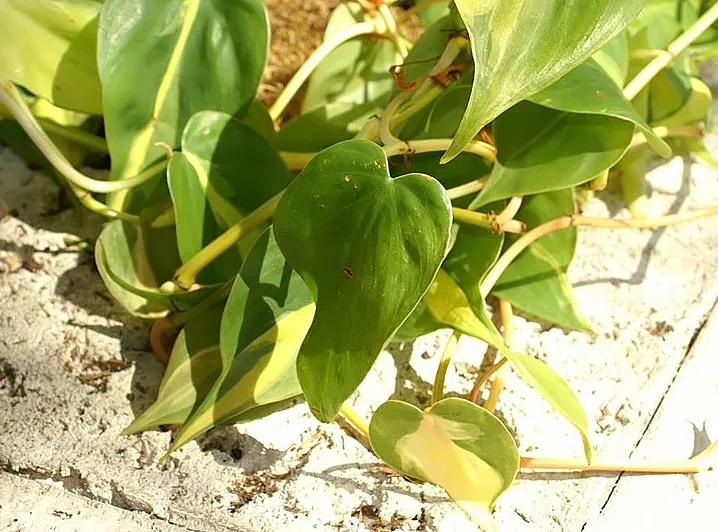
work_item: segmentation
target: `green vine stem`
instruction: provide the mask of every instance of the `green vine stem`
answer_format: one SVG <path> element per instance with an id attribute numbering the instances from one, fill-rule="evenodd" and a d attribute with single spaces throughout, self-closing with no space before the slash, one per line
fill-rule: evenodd
<path id="1" fill-rule="evenodd" d="M 340 409 L 340 412 L 363 437 L 368 441 L 369 437 L 369 426 L 366 420 L 347 402 L 345 402 Z"/>
<path id="2" fill-rule="evenodd" d="M 135 176 L 125 180 L 111 181 L 99 181 L 88 177 L 75 169 L 69 162 L 40 126 L 19 92 L 13 83 L 7 78 L 0 74 L 0 103 L 8 109 L 14 118 L 54 168 L 71 184 L 86 191 L 105 194 L 135 187 L 159 175 L 167 167 L 167 161 L 161 161 Z M 120 211 L 109 209 L 116 213 Z"/>
<path id="3" fill-rule="evenodd" d="M 172 281 L 165 282 L 160 289 L 163 293 L 173 293 L 178 290 L 190 290 L 195 283 L 196 276 L 210 263 L 248 234 L 259 227 L 272 217 L 278 203 L 284 191 L 282 191 L 226 231 L 202 249 L 177 270 Z"/>
<path id="4" fill-rule="evenodd" d="M 715 4 L 709 9 L 691 26 L 682 34 L 668 46 L 665 52 L 658 55 L 642 70 L 634 77 L 624 89 L 624 95 L 630 100 L 636 97 L 641 90 L 664 68 L 670 64 L 678 55 L 694 41 L 718 19 L 718 4 Z"/>
<path id="5" fill-rule="evenodd" d="M 397 142 L 383 147 L 384 151 L 388 157 L 399 155 L 412 155 L 418 153 L 445 151 L 454 140 L 446 137 L 446 139 L 426 139 Z M 496 160 L 496 149 L 491 145 L 482 141 L 473 140 L 464 149 L 465 152 L 472 153 L 480 156 L 492 163 Z"/>
<path id="6" fill-rule="evenodd" d="M 493 215 L 454 207 L 452 210 L 455 222 L 481 227 L 497 234 L 506 232 L 507 233 L 521 234 L 526 232 L 526 226 L 524 222 L 511 218 L 499 220 L 499 215 Z"/>
<path id="7" fill-rule="evenodd" d="M 434 380 L 432 395 L 431 400 L 431 404 L 434 404 L 442 399 L 446 374 L 452 357 L 455 352 L 460 335 L 457 331 L 453 331 L 442 353 Z"/>
<path id="8" fill-rule="evenodd" d="M 545 223 L 536 227 L 521 237 L 509 247 L 489 271 L 481 282 L 480 289 L 482 296 L 486 297 L 493 288 L 502 274 L 515 258 L 530 245 L 540 238 L 552 232 L 574 226 L 584 226 L 617 229 L 642 229 L 655 228 L 687 222 L 710 216 L 718 215 L 718 206 L 649 219 L 635 220 L 612 219 L 608 218 L 589 217 L 573 214 L 565 215 Z"/>
<path id="9" fill-rule="evenodd" d="M 392 41 L 397 51 L 397 54 L 402 62 L 407 57 L 409 50 L 399 30 L 397 23 L 392 14 L 390 8 L 385 4 L 383 3 L 379 6 L 378 11 L 384 22 L 385 26 L 385 32 Z"/>
<path id="10" fill-rule="evenodd" d="M 110 208 L 109 206 L 97 200 L 88 192 L 70 183 L 69 185 L 72 191 L 83 206 L 90 211 L 97 214 L 110 219 L 118 219 L 135 224 L 140 224 L 140 216 L 127 213 Z"/>
<path id="11" fill-rule="evenodd" d="M 451 201 L 478 192 L 484 188 L 488 179 L 488 175 L 486 177 L 468 182 L 453 188 L 447 189 L 447 195 Z"/>
<path id="12" fill-rule="evenodd" d="M 555 458 L 521 457 L 520 464 L 521 469 L 562 470 L 569 470 L 591 472 L 627 472 L 655 474 L 686 474 L 699 473 L 714 470 L 718 461 L 718 442 L 715 442 L 706 449 L 691 459 L 679 461 L 655 462 L 641 462 L 633 460 L 597 461 L 587 464 L 584 459 L 570 458 Z"/>
<path id="13" fill-rule="evenodd" d="M 482 387 L 490 379 L 492 375 L 498 371 L 508 362 L 508 358 L 502 357 L 501 359 L 486 370 L 475 383 L 474 386 L 468 396 L 468 400 L 478 404 L 479 395 Z"/>
<path id="14" fill-rule="evenodd" d="M 345 42 L 359 36 L 377 33 L 377 28 L 375 23 L 369 22 L 363 22 L 351 26 L 343 31 L 333 36 L 321 44 L 311 55 L 290 80 L 270 109 L 270 115 L 272 119 L 276 121 L 282 114 L 290 102 L 304 83 L 315 69 L 332 51 Z"/>

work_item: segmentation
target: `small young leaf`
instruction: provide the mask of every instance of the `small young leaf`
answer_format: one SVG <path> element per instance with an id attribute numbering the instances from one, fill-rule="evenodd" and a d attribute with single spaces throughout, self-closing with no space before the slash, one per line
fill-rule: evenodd
<path id="1" fill-rule="evenodd" d="M 591 56 L 629 24 L 642 9 L 646 0 L 566 0 L 559 2 L 552 0 L 454 0 L 469 33 L 475 67 L 472 93 L 466 112 L 453 143 L 444 156 L 444 162 L 458 155 L 483 127 L 516 103 L 531 96 L 554 82 Z"/>
<path id="2" fill-rule="evenodd" d="M 572 227 L 546 235 L 535 242 L 520 254 L 503 273 L 493 291 L 496 296 L 505 299 L 518 308 L 540 319 L 571 329 L 591 330 L 585 319 L 577 310 L 570 283 L 567 277 L 566 272 L 574 254 L 576 243 L 576 229 Z M 565 189 L 526 198 L 516 217 L 526 223 L 529 230 L 543 223 L 576 211 L 571 190 Z M 514 234 L 507 237 L 505 246 L 509 246 L 518 238 Z"/>
<path id="3" fill-rule="evenodd" d="M 344 401 L 362 381 L 383 347 L 413 310 L 431 283 L 447 251 L 452 219 L 449 201 L 441 184 L 431 177 L 420 174 L 409 174 L 393 179 L 389 176 L 387 159 L 382 149 L 370 141 L 353 140 L 338 144 L 316 155 L 287 189 L 275 212 L 274 227 L 278 245 L 290 265 L 300 273 L 310 288 L 317 304 L 316 316 L 298 356 L 297 367 L 302 389 L 315 415 L 323 421 L 331 421 Z"/>
<path id="4" fill-rule="evenodd" d="M 204 398 L 219 376 L 222 367 L 219 350 L 219 327 L 221 315 L 221 308 L 215 308 L 199 315 L 187 323 L 178 336 L 173 348 L 172 353 L 161 383 L 156 401 L 134 420 L 130 426 L 123 430 L 123 434 L 130 434 L 155 428 L 161 425 L 182 425 L 194 409 Z"/>
<path id="5" fill-rule="evenodd" d="M 498 152 L 497 159 L 488 182 L 479 197 L 479 205 L 514 196 L 522 196 L 567 188 L 586 182 L 617 162 L 630 144 L 634 130 L 633 124 L 624 120 L 602 115 L 570 113 L 554 110 L 528 102 L 521 102 L 504 113 L 494 123 L 494 135 Z"/>
<path id="6" fill-rule="evenodd" d="M 311 295 L 299 276 L 289 267 L 276 244 L 272 230 L 268 229 L 257 239 L 236 279 L 223 313 L 220 332 L 220 345 L 222 373 L 200 406 L 196 409 L 177 435 L 169 452 L 175 450 L 203 432 L 217 425 L 237 422 L 262 416 L 285 407 L 289 401 L 301 394 L 296 372 L 296 355 L 312 321 L 315 307 Z"/>
<path id="7" fill-rule="evenodd" d="M 518 472 L 520 460 L 518 450 L 511 435 L 499 419 L 486 410 L 464 399 L 448 398 L 435 403 L 426 413 L 408 403 L 392 400 L 381 405 L 372 417 L 369 429 L 371 444 L 376 454 L 390 466 L 407 475 L 443 487 L 454 501 L 478 524 L 486 530 L 495 530 L 491 510 L 498 496 L 510 487 Z"/>

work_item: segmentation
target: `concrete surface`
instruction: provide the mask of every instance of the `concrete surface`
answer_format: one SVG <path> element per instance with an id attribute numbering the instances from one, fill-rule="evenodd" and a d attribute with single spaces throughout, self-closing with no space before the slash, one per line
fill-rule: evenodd
<path id="1" fill-rule="evenodd" d="M 118 433 L 153 400 L 163 369 L 147 348 L 147 325 L 125 316 L 109 298 L 87 253 L 70 250 L 62 243 L 65 234 L 91 235 L 98 225 L 80 226 L 69 211 L 57 212 L 57 191 L 47 178 L 28 169 L 9 150 L 0 150 L 0 196 L 9 214 L 0 221 L 0 517 L 0 531 L 89 530 L 303 531 L 308 530 L 476 530 L 440 489 L 388 475 L 373 456 L 334 425 L 317 424 L 303 404 L 259 421 L 214 431 L 177 452 L 162 466 L 156 462 L 170 441 L 170 433 L 158 431 L 124 437 Z M 570 271 L 580 306 L 594 326 L 595 334 L 567 332 L 517 318 L 516 348 L 550 361 L 577 391 L 592 420 L 592 439 L 600 457 L 643 456 L 677 458 L 691 455 L 695 424 L 709 439 L 717 437 L 715 319 L 708 333 L 705 322 L 718 297 L 718 224 L 710 219 L 657 231 L 581 230 L 577 260 Z M 676 514 L 695 531 L 715 530 L 716 472 L 696 477 L 697 485 L 683 477 L 634 477 L 603 475 L 524 473 L 498 503 L 497 520 L 505 531 L 634 530 L 639 515 L 650 515 L 650 531 L 674 531 L 678 520 L 659 517 Z M 428 405 L 431 380 L 446 331 L 384 352 L 354 400 L 358 409 L 367 414 L 390 396 Z M 546 402 L 511 373 L 498 411 L 516 435 L 523 453 L 546 456 L 580 455 L 580 439 Z M 718 203 L 717 171 L 676 158 L 652 172 L 652 208 L 657 212 L 685 211 Z M 460 353 L 446 380 L 449 388 L 459 393 L 468 392 L 483 360 L 485 345 L 462 338 Z M 609 192 L 585 205 L 588 214 L 626 216 Z M 695 340 L 705 327 L 704 340 Z"/>

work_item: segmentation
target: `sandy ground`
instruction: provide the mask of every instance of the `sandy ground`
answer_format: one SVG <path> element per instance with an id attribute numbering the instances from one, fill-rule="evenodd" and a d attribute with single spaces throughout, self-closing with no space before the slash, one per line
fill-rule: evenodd
<path id="1" fill-rule="evenodd" d="M 95 270 L 91 254 L 64 245 L 66 235 L 94 236 L 101 220 L 80 224 L 71 211 L 58 209 L 58 191 L 46 177 L 30 170 L 7 149 L 0 153 L 0 446 L 0 530 L 194 530 L 198 531 L 413 530 L 476 530 L 440 489 L 389 475 L 373 456 L 336 426 L 316 423 L 303 403 L 256 422 L 215 430 L 180 450 L 164 465 L 157 464 L 170 439 L 170 432 L 154 431 L 126 437 L 118 433 L 154 399 L 163 369 L 147 348 L 147 325 L 125 315 L 110 299 Z M 593 441 L 600 455 L 684 458 L 718 435 L 718 414 L 709 406 L 718 402 L 717 325 L 707 319 L 718 297 L 718 227 L 713 219 L 655 231 L 581 230 L 577 258 L 569 273 L 582 310 L 594 326 L 595 334 L 569 332 L 517 318 L 516 348 L 549 361 L 577 391 L 589 414 Z M 655 478 L 606 475 L 524 473 L 498 504 L 497 521 L 508 531 L 650 530 L 713 530 L 718 518 L 716 473 Z M 367 415 L 389 396 L 427 405 L 433 375 L 447 331 L 406 344 L 390 346 L 354 398 L 357 408 Z M 581 442 L 569 425 L 515 375 L 509 374 L 499 410 L 524 452 L 536 455 L 579 455 Z M 282 21 L 274 36 L 284 35 L 285 48 L 274 48 L 264 92 L 268 99 L 319 41 L 293 29 L 310 24 L 320 35 L 327 12 L 325 2 L 271 2 L 273 22 Z M 718 172 L 677 157 L 652 171 L 651 208 L 657 212 L 674 212 L 718 204 Z M 477 374 L 486 346 L 465 338 L 446 381 L 450 391 L 466 394 Z M 599 216 L 628 215 L 609 192 L 585 205 L 587 213 Z"/>

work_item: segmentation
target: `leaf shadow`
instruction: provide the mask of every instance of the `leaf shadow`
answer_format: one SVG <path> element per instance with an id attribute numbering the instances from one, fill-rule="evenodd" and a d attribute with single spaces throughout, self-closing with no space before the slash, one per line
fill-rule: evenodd
<path id="1" fill-rule="evenodd" d="M 429 406 L 432 390 L 432 384 L 420 377 L 412 366 L 411 361 L 414 345 L 414 341 L 404 341 L 402 342 L 392 342 L 385 348 L 393 357 L 397 373 L 396 374 L 395 387 L 389 399 L 404 401 L 415 405 L 423 409 Z"/>
<path id="2" fill-rule="evenodd" d="M 633 274 L 628 278 L 605 277 L 580 281 L 574 284 L 574 288 L 599 284 L 609 283 L 615 285 L 625 284 L 638 285 L 644 282 L 655 249 L 668 228 L 667 226 L 653 230 L 651 237 L 641 251 L 640 260 Z M 691 183 L 691 173 L 693 161 L 689 156 L 683 156 L 683 170 L 680 189 L 675 195 L 675 199 L 665 214 L 669 215 L 678 213 L 689 196 Z M 598 195 L 605 203 L 612 218 L 618 212 L 625 207 L 625 203 L 613 191 L 605 191 Z"/>

